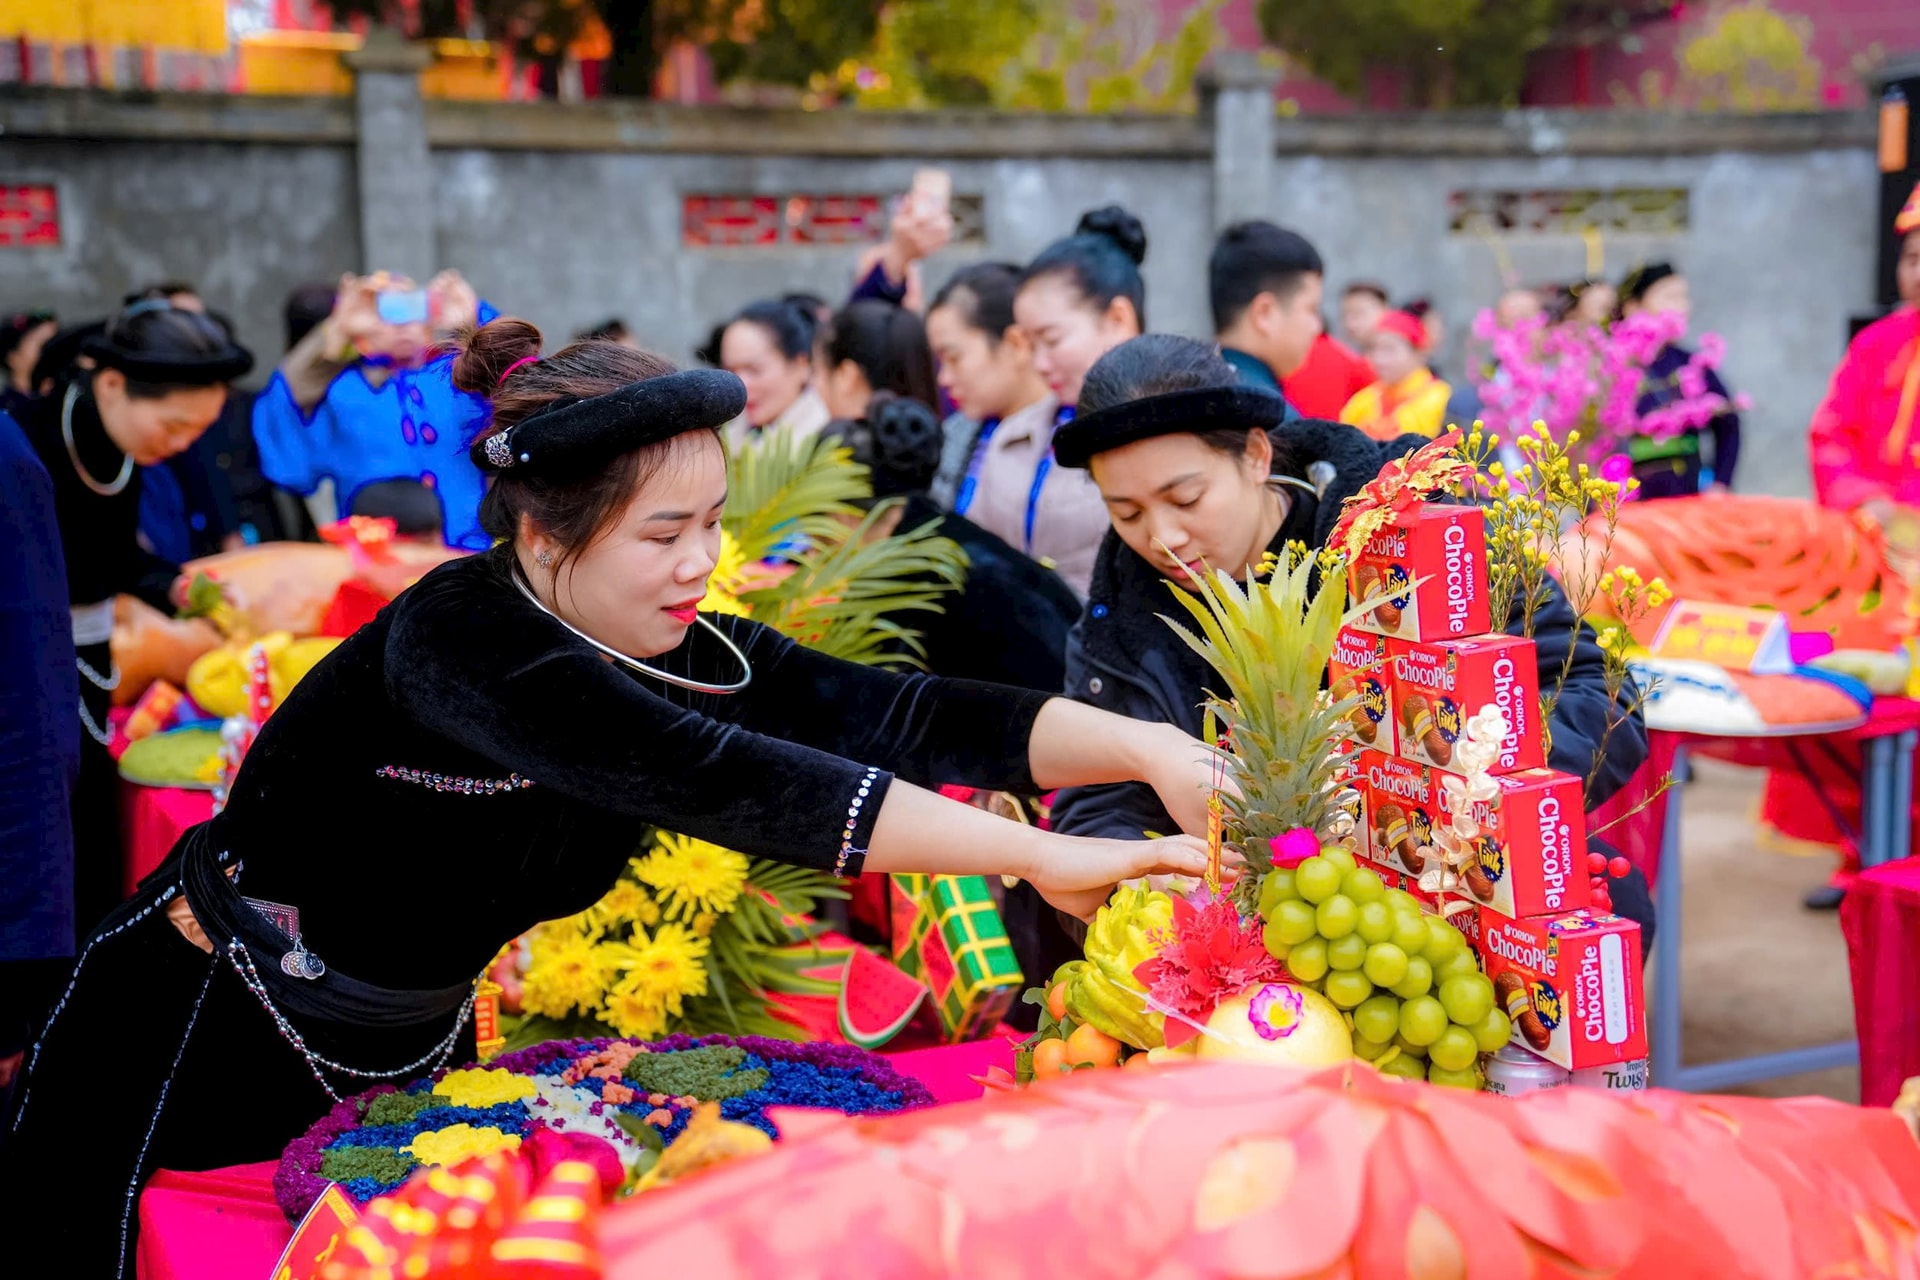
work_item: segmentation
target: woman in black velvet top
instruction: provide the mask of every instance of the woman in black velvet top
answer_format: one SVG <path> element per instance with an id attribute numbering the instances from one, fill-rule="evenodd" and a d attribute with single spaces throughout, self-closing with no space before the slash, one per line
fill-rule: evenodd
<path id="1" fill-rule="evenodd" d="M 676 373 L 663 360 L 607 342 L 578 343 L 542 361 L 537 330 L 503 319 L 479 331 L 454 369 L 458 384 L 494 398 L 494 423 L 473 454 L 495 477 L 481 512 L 499 547 L 432 572 L 314 669 L 261 730 L 221 815 L 196 829 L 84 947 L 75 976 L 34 1048 L 11 1143 L 0 1155 L 0 1200 L 25 1221 L 66 1221 L 68 1275 L 127 1273 L 139 1187 L 151 1171 L 271 1159 L 336 1099 L 470 1056 L 472 981 L 505 942 L 538 921 L 581 911 L 605 892 L 649 825 L 683 832 L 748 853 L 849 874 L 865 869 L 1021 875 L 1065 911 L 1089 915 L 1117 879 L 1204 866 L 1199 842 L 1081 840 L 1015 826 L 916 786 L 951 781 L 1019 791 L 1128 779 L 1151 784 L 1189 832 L 1204 827 L 1206 765 L 1192 738 L 1033 692 L 866 669 L 821 657 L 748 620 L 695 614 L 716 557 L 727 475 L 716 428 L 741 412 L 740 382 L 719 370 Z"/>
<path id="2" fill-rule="evenodd" d="M 117 683 L 109 652 L 114 596 L 128 593 L 170 612 L 167 594 L 179 568 L 142 547 L 137 539 L 143 471 L 187 449 L 219 417 L 227 396 L 227 382 L 249 370 L 253 359 L 209 318 L 156 299 L 136 302 L 84 340 L 80 348 L 93 367 L 74 367 L 45 396 L 27 406 L 21 425 L 53 482 L 55 505 L 67 573 L 81 695 L 76 711 L 86 731 L 74 806 L 76 928 L 81 941 L 122 898 L 122 855 L 116 766 L 106 750 L 111 692 Z"/>

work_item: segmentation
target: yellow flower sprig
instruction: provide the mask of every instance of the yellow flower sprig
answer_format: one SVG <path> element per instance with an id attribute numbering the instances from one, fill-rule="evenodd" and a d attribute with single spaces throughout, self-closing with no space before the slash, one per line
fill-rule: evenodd
<path id="1" fill-rule="evenodd" d="M 1581 432 L 1576 428 L 1559 441 L 1542 421 L 1512 442 L 1520 463 L 1512 468 L 1500 457 L 1499 438 L 1477 423 L 1462 443 L 1461 452 L 1471 467 L 1465 496 L 1478 499 L 1486 513 L 1489 599 L 1496 625 L 1519 615 L 1522 635 L 1534 636 L 1538 611 L 1547 598 L 1547 578 L 1557 579 L 1577 618 L 1588 618 L 1602 602 L 1622 625 L 1604 627 L 1597 635 L 1605 666 L 1607 686 L 1616 707 L 1594 757 L 1592 780 L 1602 765 L 1607 737 L 1641 705 L 1647 693 L 1637 688 L 1621 707 L 1620 695 L 1628 688 L 1632 625 L 1672 597 L 1664 582 L 1646 582 L 1632 569 L 1600 572 L 1615 539 L 1621 511 L 1640 483 L 1636 479 L 1609 480 L 1580 459 Z M 1558 678 L 1542 691 L 1541 724 L 1550 728 L 1553 710 L 1577 656 L 1577 647 L 1569 644 Z"/>

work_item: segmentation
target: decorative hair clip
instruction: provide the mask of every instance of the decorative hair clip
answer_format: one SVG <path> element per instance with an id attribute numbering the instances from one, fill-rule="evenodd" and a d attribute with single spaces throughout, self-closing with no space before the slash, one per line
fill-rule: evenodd
<path id="1" fill-rule="evenodd" d="M 509 432 L 504 430 L 487 438 L 484 444 L 485 456 L 491 465 L 499 469 L 508 469 L 515 465 L 516 460 L 508 439 Z"/>

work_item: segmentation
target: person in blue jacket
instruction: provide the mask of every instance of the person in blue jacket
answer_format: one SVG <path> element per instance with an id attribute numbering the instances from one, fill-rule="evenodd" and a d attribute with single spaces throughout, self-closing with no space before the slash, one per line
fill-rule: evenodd
<path id="1" fill-rule="evenodd" d="M 413 480 L 436 491 L 444 512 L 444 541 L 450 546 L 478 552 L 492 545 L 478 520 L 485 479 L 467 455 L 467 446 L 489 421 L 486 401 L 454 388 L 451 376 L 453 353 L 433 348 L 433 334 L 490 322 L 497 315 L 455 272 L 445 272 L 426 288 L 432 307 L 431 321 L 392 322 L 381 317 L 381 295 L 412 292 L 407 282 L 380 275 L 343 278 L 332 313 L 291 348 L 255 402 L 253 424 L 263 474 L 275 484 L 314 500 L 330 484 L 334 510 L 319 512 L 318 524 L 351 510 L 354 496 L 368 485 L 394 480 Z"/>
<path id="2" fill-rule="evenodd" d="M 75 951 L 74 848 L 70 811 L 80 760 L 79 690 L 67 596 L 67 578 L 50 475 L 14 420 L 0 410 L 0 535 L 9 551 L 0 560 L 0 682 L 0 772 L 8 781 L 0 790 L 0 1135 L 6 1132 L 7 1097 L 36 1023 L 45 1013 Z"/>

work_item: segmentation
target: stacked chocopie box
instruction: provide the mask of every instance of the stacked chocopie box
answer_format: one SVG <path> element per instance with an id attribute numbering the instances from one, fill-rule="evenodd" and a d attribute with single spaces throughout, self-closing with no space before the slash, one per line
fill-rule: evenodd
<path id="1" fill-rule="evenodd" d="M 1515 1042 L 1571 1072 L 1645 1056 L 1639 927 L 1591 908 L 1582 779 L 1546 767 L 1535 642 L 1493 631 L 1489 609 L 1484 514 L 1473 506 L 1421 505 L 1375 533 L 1349 568 L 1350 596 L 1356 603 L 1386 591 L 1395 593 L 1339 634 L 1329 665 L 1329 688 L 1335 697 L 1356 696 L 1350 742 L 1358 749 L 1352 783 L 1361 796 L 1363 848 L 1385 879 L 1410 888 L 1429 867 L 1434 830 L 1454 820 L 1447 779 L 1468 720 L 1489 703 L 1502 709 L 1509 730 L 1490 769 L 1501 791 L 1496 800 L 1475 801 L 1477 857 L 1462 870 L 1460 891 L 1479 907 L 1463 924 L 1515 1025 Z"/>

